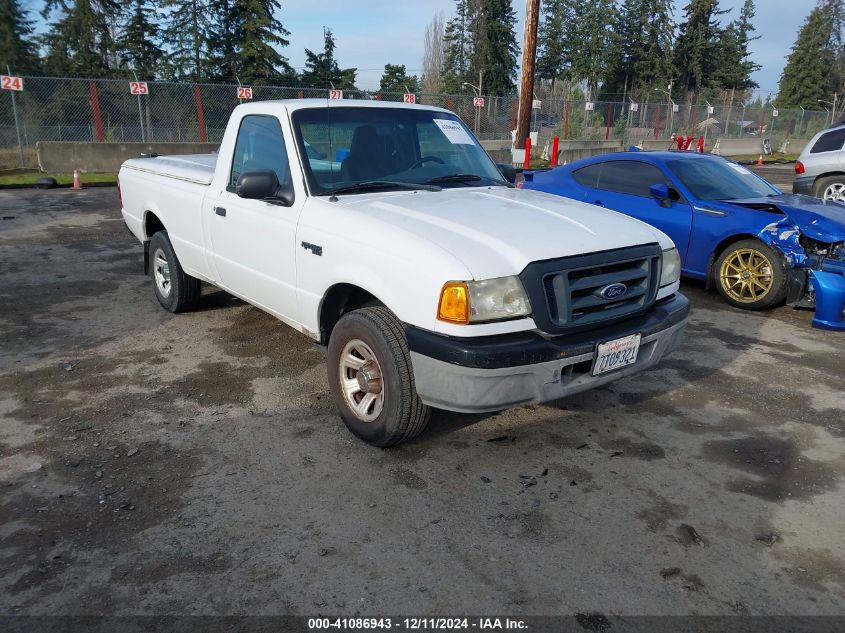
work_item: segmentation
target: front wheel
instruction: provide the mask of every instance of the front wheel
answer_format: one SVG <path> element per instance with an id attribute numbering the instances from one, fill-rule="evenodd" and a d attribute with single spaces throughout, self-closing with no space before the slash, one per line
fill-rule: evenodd
<path id="1" fill-rule="evenodd" d="M 415 388 L 410 356 L 401 322 L 385 307 L 370 307 L 353 311 L 343 316 L 332 331 L 328 347 L 328 380 L 333 397 L 340 415 L 349 430 L 358 437 L 373 446 L 386 447 L 395 445 L 413 438 L 423 431 L 430 417 L 430 409 L 420 400 Z"/>
<path id="2" fill-rule="evenodd" d="M 714 267 L 717 288 L 724 300 L 733 306 L 749 310 L 761 310 L 770 308 L 783 302 L 787 293 L 787 275 L 782 256 L 769 246 L 756 239 L 745 239 L 730 245 L 719 255 Z"/>

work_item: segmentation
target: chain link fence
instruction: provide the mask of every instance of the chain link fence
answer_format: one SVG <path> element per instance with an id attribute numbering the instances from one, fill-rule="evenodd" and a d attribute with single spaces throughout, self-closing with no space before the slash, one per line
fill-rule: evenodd
<path id="1" fill-rule="evenodd" d="M 2 91 L 0 95 L 0 168 L 19 167 L 21 154 L 24 167 L 37 167 L 34 148 L 38 141 L 129 142 L 220 142 L 232 109 L 240 103 L 238 85 L 147 82 L 147 94 L 131 94 L 131 81 L 120 80 L 24 77 L 23 92 Z M 531 129 L 539 134 L 538 145 L 553 136 L 575 140 L 615 140 L 630 144 L 652 139 L 669 139 L 672 133 L 704 137 L 709 147 L 718 138 L 769 138 L 774 151 L 800 151 L 783 143 L 789 139 L 806 139 L 833 122 L 829 111 L 775 110 L 770 106 L 718 106 L 663 103 L 586 102 L 561 99 L 543 99 L 532 112 Z M 457 113 L 481 140 L 510 143 L 517 116 L 517 96 L 485 96 L 482 107 L 476 107 L 473 93 L 465 94 L 416 94 L 417 103 L 444 107 Z M 252 100 L 328 97 L 328 90 L 290 86 L 251 86 Z M 402 102 L 404 94 L 344 90 L 345 99 L 376 99 Z M 12 99 L 17 113 L 17 125 L 14 117 Z M 18 146 L 18 133 L 22 150 Z"/>

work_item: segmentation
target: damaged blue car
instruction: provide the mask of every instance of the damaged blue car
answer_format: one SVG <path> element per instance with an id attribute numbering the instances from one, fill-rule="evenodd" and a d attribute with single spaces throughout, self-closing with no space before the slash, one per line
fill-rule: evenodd
<path id="1" fill-rule="evenodd" d="M 766 309 L 782 303 L 813 308 L 822 292 L 835 299 L 836 289 L 845 283 L 845 204 L 801 195 L 786 194 L 744 167 L 722 157 L 692 152 L 653 152 L 631 151 L 592 157 L 544 172 L 526 172 L 523 187 L 544 191 L 619 211 L 661 229 L 673 239 L 681 254 L 684 274 L 714 284 L 724 299 L 733 306 L 751 310 Z M 835 320 L 841 321 L 841 305 Z"/>

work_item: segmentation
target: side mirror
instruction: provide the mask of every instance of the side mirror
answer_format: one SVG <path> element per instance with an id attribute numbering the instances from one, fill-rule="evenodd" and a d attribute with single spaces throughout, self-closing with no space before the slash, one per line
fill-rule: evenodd
<path id="1" fill-rule="evenodd" d="M 511 183 L 511 184 L 515 183 L 517 174 L 513 166 L 509 164 L 498 164 L 497 166 L 500 172 L 507 182 Z"/>
<path id="2" fill-rule="evenodd" d="M 294 201 L 294 192 L 290 186 L 280 187 L 276 173 L 272 170 L 257 170 L 243 173 L 239 177 L 236 190 L 240 198 L 262 200 L 287 206 L 291 206 Z"/>
<path id="3" fill-rule="evenodd" d="M 676 201 L 680 199 L 680 195 L 676 190 L 663 183 L 651 185 L 649 189 L 650 193 L 661 205 L 661 206 L 668 207 L 672 201 Z"/>

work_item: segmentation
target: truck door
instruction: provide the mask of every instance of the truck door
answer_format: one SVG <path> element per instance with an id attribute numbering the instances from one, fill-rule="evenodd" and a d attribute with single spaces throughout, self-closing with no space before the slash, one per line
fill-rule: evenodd
<path id="1" fill-rule="evenodd" d="M 281 125 L 275 115 L 245 115 L 240 124 L 227 180 L 204 210 L 207 219 L 212 257 L 222 286 L 287 321 L 295 321 L 297 316 L 296 301 L 295 236 L 300 212 L 304 201 L 302 196 L 289 207 L 265 201 L 239 198 L 235 190 L 241 173 L 258 170 L 274 170 L 281 185 L 291 182 L 291 173 Z"/>

